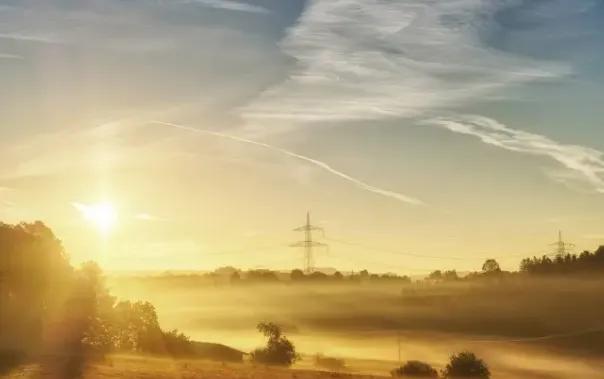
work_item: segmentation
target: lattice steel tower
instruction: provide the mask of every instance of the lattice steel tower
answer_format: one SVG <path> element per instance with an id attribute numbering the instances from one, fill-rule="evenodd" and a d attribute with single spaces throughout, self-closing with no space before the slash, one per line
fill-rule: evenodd
<path id="1" fill-rule="evenodd" d="M 310 213 L 307 211 L 306 224 L 293 230 L 295 231 L 304 231 L 304 240 L 295 243 L 290 245 L 292 247 L 304 247 L 304 272 L 309 273 L 313 272 L 314 268 L 314 261 L 313 248 L 318 247 L 327 247 L 327 245 L 313 240 L 312 231 L 318 231 L 323 232 L 322 228 L 312 225 L 310 221 Z"/>
<path id="2" fill-rule="evenodd" d="M 556 246 L 555 252 L 555 256 L 559 256 L 561 257 L 566 256 L 566 255 L 571 253 L 571 249 L 576 246 L 574 244 L 565 242 L 562 237 L 562 231 L 559 231 L 558 237 L 559 237 L 557 242 L 553 243 L 552 245 Z"/>

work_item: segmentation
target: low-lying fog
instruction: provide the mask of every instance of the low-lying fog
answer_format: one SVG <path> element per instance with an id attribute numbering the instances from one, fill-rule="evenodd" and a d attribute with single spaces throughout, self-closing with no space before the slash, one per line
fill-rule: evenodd
<path id="1" fill-rule="evenodd" d="M 574 280 L 516 279 L 502 282 L 434 284 L 366 283 L 294 283 L 214 285 L 203 282 L 194 276 L 180 277 L 110 277 L 109 282 L 112 292 L 121 299 L 150 301 L 156 306 L 162 326 L 181 330 L 195 340 L 221 343 L 246 351 L 262 345 L 265 340 L 254 328 L 259 321 L 272 321 L 281 325 L 302 354 L 313 355 L 317 353 L 346 358 L 349 368 L 355 371 L 385 374 L 397 364 L 399 338 L 402 360 L 415 359 L 428 361 L 441 369 L 451 353 L 469 349 L 486 360 L 497 378 L 604 378 L 604 335 L 603 331 L 604 309 L 600 302 L 604 280 Z M 307 359 L 301 365 L 309 365 L 311 360 Z"/>

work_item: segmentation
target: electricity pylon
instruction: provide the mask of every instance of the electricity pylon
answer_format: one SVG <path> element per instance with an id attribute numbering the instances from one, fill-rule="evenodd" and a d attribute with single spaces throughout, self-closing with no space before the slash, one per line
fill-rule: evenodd
<path id="1" fill-rule="evenodd" d="M 550 244 L 556 246 L 555 253 L 554 251 L 555 256 L 560 257 L 566 256 L 566 255 L 571 253 L 571 249 L 576 246 L 574 244 L 565 242 L 562 237 L 562 233 L 563 232 L 559 231 L 559 236 L 558 241 L 552 244 Z"/>
<path id="2" fill-rule="evenodd" d="M 293 230 L 296 231 L 304 231 L 304 240 L 295 243 L 290 245 L 290 247 L 304 247 L 304 272 L 308 274 L 313 272 L 314 268 L 314 263 L 313 248 L 318 247 L 326 247 L 327 245 L 319 242 L 313 241 L 312 231 L 319 231 L 323 232 L 322 228 L 314 226 L 310 223 L 310 213 L 307 211 L 306 224 Z"/>

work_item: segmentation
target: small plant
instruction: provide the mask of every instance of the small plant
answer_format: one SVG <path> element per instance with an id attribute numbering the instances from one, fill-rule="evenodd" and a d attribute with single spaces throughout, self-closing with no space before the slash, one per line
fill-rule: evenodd
<path id="1" fill-rule="evenodd" d="M 412 360 L 411 361 L 407 361 L 404 365 L 392 371 L 391 372 L 392 376 L 398 378 L 398 377 L 405 378 L 438 378 L 438 372 L 429 364 L 424 362 Z"/>
<path id="2" fill-rule="evenodd" d="M 451 356 L 449 364 L 446 367 L 442 374 L 445 379 L 454 379 L 458 378 L 469 379 L 490 379 L 490 372 L 487 366 L 483 360 L 476 357 L 474 353 L 470 352 L 462 352 Z"/>
<path id="3" fill-rule="evenodd" d="M 268 338 L 267 345 L 265 348 L 261 348 L 254 350 L 251 354 L 252 361 L 259 363 L 270 365 L 287 366 L 291 366 L 299 357 L 296 353 L 294 345 L 283 335 L 280 327 L 273 323 L 260 323 L 256 328 Z"/>

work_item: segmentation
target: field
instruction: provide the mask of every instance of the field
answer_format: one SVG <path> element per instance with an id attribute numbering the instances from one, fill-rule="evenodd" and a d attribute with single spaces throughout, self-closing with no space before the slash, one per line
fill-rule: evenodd
<path id="1" fill-rule="evenodd" d="M 113 278 L 110 282 L 113 292 L 122 298 L 149 300 L 156 305 L 162 324 L 169 328 L 179 328 L 195 340 L 222 343 L 244 351 L 263 345 L 263 337 L 254 329 L 258 321 L 273 321 L 280 324 L 302 354 L 309 356 L 319 353 L 345 359 L 350 373 L 387 376 L 398 360 L 398 339 L 402 360 L 420 359 L 442 370 L 452 352 L 471 350 L 487 361 L 495 379 L 527 378 L 544 379 L 604 379 L 604 335 L 601 322 L 604 312 L 598 301 L 603 283 L 601 279 L 515 279 L 507 281 L 485 283 L 399 284 L 323 284 L 319 283 L 293 284 L 283 283 L 233 286 L 207 284 L 194 276 L 149 278 Z M 312 359 L 305 359 L 297 368 L 312 369 Z"/>
<path id="2" fill-rule="evenodd" d="M 346 373 L 326 372 L 302 368 L 303 366 L 293 369 L 258 366 L 246 363 L 237 364 L 233 363 L 220 363 L 197 360 L 177 360 L 129 355 L 116 355 L 107 358 L 105 362 L 87 365 L 84 375 L 84 379 L 117 378 L 142 379 L 170 379 L 174 378 L 187 379 L 201 378 L 206 379 L 315 379 L 330 378 L 369 379 L 375 376 Z M 55 373 L 49 371 L 45 372 L 40 370 L 38 366 L 26 366 L 9 375 L 7 379 L 28 378 L 56 378 Z"/>

